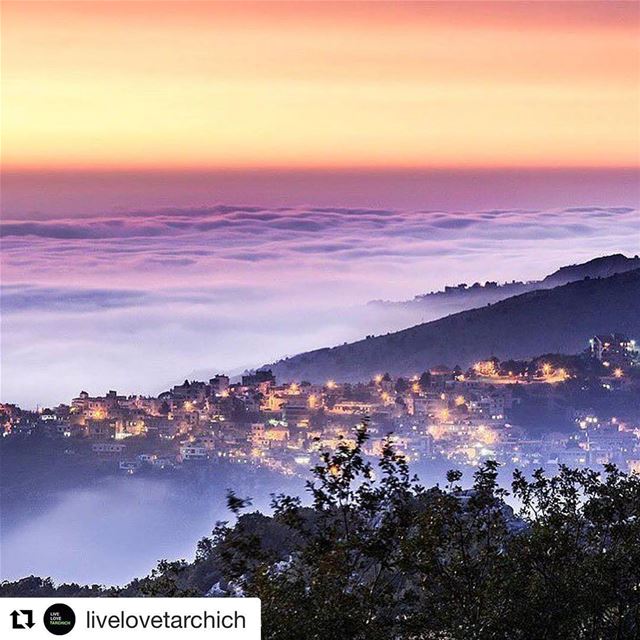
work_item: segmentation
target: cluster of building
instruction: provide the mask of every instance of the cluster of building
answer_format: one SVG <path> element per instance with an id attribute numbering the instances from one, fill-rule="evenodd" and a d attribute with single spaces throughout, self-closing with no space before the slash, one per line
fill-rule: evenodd
<path id="1" fill-rule="evenodd" d="M 186 381 L 155 397 L 125 396 L 111 390 L 105 396 L 92 396 L 83 391 L 69 403 L 32 412 L 10 405 L 0 405 L 1 426 L 6 437 L 43 436 L 69 439 L 68 455 L 91 455 L 111 461 L 128 474 L 149 466 L 166 470 L 184 465 L 213 464 L 219 460 L 263 466 L 287 474 L 305 473 L 313 464 L 318 452 L 352 442 L 354 425 L 367 417 L 370 436 L 365 446 L 365 454 L 378 457 L 390 433 L 396 450 L 415 463 L 443 460 L 459 465 L 474 465 L 488 457 L 517 466 L 560 464 L 579 466 L 613 462 L 626 469 L 640 471 L 640 374 L 635 343 L 620 334 L 593 337 L 583 358 L 591 372 L 595 362 L 598 385 L 610 392 L 636 393 L 639 401 L 619 415 L 598 415 L 592 410 L 567 404 L 567 383 L 578 383 L 582 374 L 573 367 L 543 358 L 526 361 L 499 361 L 495 358 L 477 363 L 466 371 L 441 366 L 407 378 L 381 374 L 363 383 L 351 384 L 329 380 L 320 385 L 302 381 L 279 384 L 270 370 L 254 371 L 233 382 L 222 373 L 207 381 Z M 557 432 L 547 429 L 535 429 L 535 437 L 517 421 L 518 408 L 525 398 L 546 407 L 562 401 L 573 429 Z"/>

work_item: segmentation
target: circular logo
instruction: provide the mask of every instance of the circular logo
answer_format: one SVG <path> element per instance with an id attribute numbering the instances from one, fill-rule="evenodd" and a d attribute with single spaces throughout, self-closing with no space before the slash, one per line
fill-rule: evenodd
<path id="1" fill-rule="evenodd" d="M 55 635 L 64 635 L 70 632 L 73 628 L 75 624 L 75 615 L 73 610 L 66 604 L 58 603 L 47 608 L 44 615 L 44 626 L 49 632 Z"/>

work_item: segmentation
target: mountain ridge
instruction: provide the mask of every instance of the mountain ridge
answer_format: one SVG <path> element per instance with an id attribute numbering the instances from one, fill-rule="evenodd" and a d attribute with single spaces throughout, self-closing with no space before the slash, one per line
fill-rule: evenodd
<path id="1" fill-rule="evenodd" d="M 640 268 L 640 257 L 636 255 L 630 258 L 620 253 L 597 257 L 586 262 L 564 266 L 542 279 L 539 284 L 551 283 L 555 286 L 566 284 L 584 279 L 588 277 L 608 277 L 618 273 L 622 273 Z"/>
<path id="2" fill-rule="evenodd" d="M 384 370 L 395 376 L 413 374 L 442 363 L 466 367 L 479 359 L 495 356 L 502 358 L 524 358 L 547 352 L 578 352 L 584 349 L 589 336 L 598 333 L 621 332 L 636 335 L 640 334 L 640 268 L 603 278 L 588 278 L 548 289 L 535 289 L 477 309 L 466 310 L 396 332 L 368 338 L 347 344 L 310 351 L 268 365 L 280 379 L 304 379 L 318 383 L 330 377 L 345 381 L 364 380 Z"/>
<path id="3" fill-rule="evenodd" d="M 469 285 L 463 283 L 456 286 L 448 285 L 442 290 L 416 295 L 413 299 L 396 301 L 384 300 L 372 300 L 367 304 L 384 308 L 434 307 L 434 312 L 439 307 L 447 315 L 479 306 L 488 303 L 494 303 L 512 296 L 542 288 L 550 288 L 591 277 L 605 277 L 640 268 L 640 257 L 636 255 L 630 258 L 620 253 L 597 257 L 582 263 L 577 263 L 563 266 L 539 280 L 502 282 L 488 281 L 483 285 L 479 282 Z"/>

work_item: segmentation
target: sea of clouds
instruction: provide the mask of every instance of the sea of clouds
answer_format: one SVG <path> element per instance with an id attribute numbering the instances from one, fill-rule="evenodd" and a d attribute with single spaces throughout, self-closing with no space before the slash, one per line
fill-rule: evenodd
<path id="1" fill-rule="evenodd" d="M 304 350 L 356 339 L 366 334 L 394 330 L 428 318 L 380 315 L 364 304 L 371 299 L 404 299 L 449 284 L 489 280 L 538 279 L 562 266 L 610 253 L 638 253 L 638 211 L 630 207 L 585 206 L 543 210 L 482 210 L 470 212 L 329 207 L 218 206 L 138 210 L 100 216 L 4 219 L 2 223 L 2 400 L 32 406 L 64 401 L 84 388 L 95 394 L 114 388 L 124 392 L 157 393 L 167 385 L 195 372 L 237 371 Z"/>

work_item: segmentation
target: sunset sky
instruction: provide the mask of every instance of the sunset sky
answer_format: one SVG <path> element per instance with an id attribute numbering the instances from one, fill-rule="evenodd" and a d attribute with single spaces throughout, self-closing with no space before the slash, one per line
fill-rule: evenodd
<path id="1" fill-rule="evenodd" d="M 640 5 L 636 2 L 245 3 L 125 1 L 46 2 L 2 2 L 2 400 L 32 405 L 65 401 L 80 390 L 154 393 L 194 372 L 236 371 L 304 350 L 399 328 L 404 320 L 372 317 L 364 303 L 375 298 L 401 299 L 461 281 L 540 278 L 562 265 L 613 252 L 640 253 L 638 168 L 640 144 Z"/>
<path id="2" fill-rule="evenodd" d="M 617 167 L 638 163 L 639 3 L 593 2 L 288 3 L 144 2 L 47 2 L 3 2 L 3 158 L 6 169 L 82 169 L 280 167 L 503 167 Z"/>

